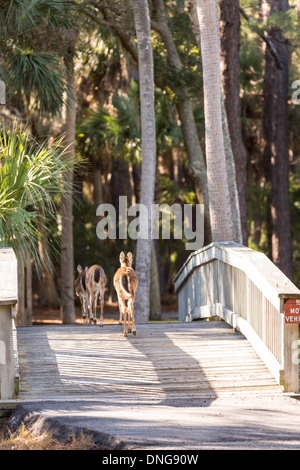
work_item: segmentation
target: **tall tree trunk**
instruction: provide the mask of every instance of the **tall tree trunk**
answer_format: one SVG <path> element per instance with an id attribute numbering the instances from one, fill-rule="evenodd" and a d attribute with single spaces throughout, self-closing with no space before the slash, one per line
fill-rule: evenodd
<path id="1" fill-rule="evenodd" d="M 277 26 L 272 26 L 268 33 L 275 47 L 280 63 L 280 69 L 267 47 L 265 50 L 264 100 L 263 119 L 263 124 L 265 143 L 265 149 L 264 153 L 267 171 L 267 176 L 271 183 L 271 204 L 270 211 L 271 217 L 270 232 L 272 248 L 272 260 L 289 278 L 293 280 L 292 249 L 289 183 L 288 110 L 288 92 L 289 50 L 281 29 Z M 274 0 L 263 4 L 264 19 L 266 20 L 271 13 L 278 11 L 286 12 L 289 8 L 289 0 Z"/>
<path id="2" fill-rule="evenodd" d="M 231 241 L 233 238 L 233 232 L 229 193 L 226 169 L 226 165 L 222 124 L 221 93 L 220 52 L 220 34 L 219 25 L 218 4 L 217 0 L 197 0 L 197 9 L 200 29 L 201 41 L 201 50 L 203 70 L 204 92 L 205 128 L 206 134 L 206 154 L 208 187 L 210 206 L 210 215 L 212 238 L 213 241 Z"/>
<path id="3" fill-rule="evenodd" d="M 298 25 L 298 39 L 300 39 L 300 0 L 297 0 L 297 9 Z"/>
<path id="4" fill-rule="evenodd" d="M 150 276 L 151 254 L 152 241 L 151 238 L 152 229 L 151 224 L 151 207 L 154 201 L 155 178 L 156 164 L 156 141 L 155 122 L 154 99 L 154 79 L 153 56 L 151 37 L 150 18 L 147 0 L 133 0 L 132 2 L 138 47 L 139 82 L 141 109 L 141 128 L 142 150 L 141 198 L 140 203 L 147 208 L 147 221 L 140 217 L 141 225 L 148 224 L 148 228 L 144 238 L 137 239 L 136 262 L 136 271 L 139 278 L 139 282 L 135 304 L 136 320 L 137 323 L 143 323 L 148 322 L 149 318 L 150 304 Z"/>
<path id="5" fill-rule="evenodd" d="M 228 124 L 227 114 L 222 93 L 221 94 L 222 126 L 223 132 L 227 174 L 228 183 L 230 192 L 230 198 L 233 229 L 233 240 L 238 243 L 243 243 L 239 198 L 237 186 L 235 164 L 231 143 L 231 139 Z M 192 26 L 193 30 L 199 50 L 201 52 L 201 43 L 200 30 L 197 9 L 197 0 L 189 0 L 188 5 Z"/>
<path id="6" fill-rule="evenodd" d="M 17 317 L 17 326 L 30 326 L 32 323 L 32 270 L 30 256 L 26 256 L 23 262 L 18 262 L 18 294 Z"/>
<path id="7" fill-rule="evenodd" d="M 239 198 L 236 176 L 236 171 L 235 162 L 232 149 L 230 135 L 228 125 L 227 114 L 224 101 L 223 96 L 221 96 L 221 102 L 222 124 L 226 165 L 228 186 L 229 193 L 231 209 L 233 232 L 233 240 L 237 243 L 243 244 L 242 228 Z"/>
<path id="8" fill-rule="evenodd" d="M 74 290 L 74 263 L 73 240 L 73 201 L 70 194 L 62 198 L 62 222 L 61 245 L 61 310 L 62 320 L 64 324 L 75 323 L 76 317 L 75 313 Z M 68 150 L 65 155 L 72 162 L 74 157 L 75 135 L 76 113 L 76 90 L 73 57 L 69 57 L 66 61 L 68 80 L 68 88 L 69 92 L 67 101 L 66 112 L 66 133 L 65 142 Z M 72 164 L 66 177 L 69 184 L 73 185 L 73 166 Z"/>
<path id="9" fill-rule="evenodd" d="M 161 320 L 161 303 L 160 286 L 158 269 L 155 245 L 155 240 L 152 241 L 151 258 L 150 281 L 150 320 Z"/>
<path id="10" fill-rule="evenodd" d="M 93 200 L 95 207 L 96 208 L 103 203 L 103 191 L 101 177 L 101 170 L 99 164 L 94 164 L 93 167 L 93 176 L 92 174 L 93 180 Z"/>
<path id="11" fill-rule="evenodd" d="M 242 233 L 242 241 L 244 245 L 248 245 L 247 220 L 246 191 L 247 169 L 247 152 L 243 142 L 242 134 L 241 113 L 240 86 L 240 21 L 239 0 L 220 0 L 221 49 L 221 55 L 222 83 L 231 144 L 233 154 L 235 163 L 237 187 L 238 188 L 240 213 Z"/>

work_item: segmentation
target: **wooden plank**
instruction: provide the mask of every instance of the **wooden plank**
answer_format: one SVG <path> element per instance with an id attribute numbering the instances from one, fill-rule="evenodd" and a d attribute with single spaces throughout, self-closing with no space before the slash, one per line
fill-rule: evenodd
<path id="1" fill-rule="evenodd" d="M 137 397 L 137 399 L 163 399 L 172 397 L 213 396 L 224 393 L 238 393 L 277 392 L 281 390 L 266 367 L 243 336 L 234 332 L 224 322 L 194 322 L 189 324 L 165 323 L 137 325 L 137 336 L 123 337 L 120 325 L 106 325 L 102 328 L 90 325 L 66 325 L 23 327 L 17 327 L 17 336 L 19 353 L 20 399 L 24 400 L 37 399 L 54 399 L 91 397 L 108 395 L 112 398 L 120 396 Z"/>

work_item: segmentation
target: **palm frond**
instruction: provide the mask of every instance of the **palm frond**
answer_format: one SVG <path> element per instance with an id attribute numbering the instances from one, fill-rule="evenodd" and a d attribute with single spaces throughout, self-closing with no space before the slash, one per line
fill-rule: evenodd
<path id="1" fill-rule="evenodd" d="M 67 183 L 65 176 L 69 171 L 72 163 L 66 158 L 65 149 L 62 145 L 62 138 L 56 141 L 50 148 L 45 144 L 38 144 L 27 132 L 15 129 L 11 131 L 3 131 L 0 137 L 0 246 L 12 246 L 18 258 L 22 262 L 27 256 L 31 256 L 38 270 L 42 268 L 39 256 L 38 244 L 41 234 L 38 228 L 43 227 L 43 232 L 47 233 L 49 222 L 55 223 L 57 214 L 57 208 L 53 198 L 57 195 L 61 196 L 63 194 L 71 196 L 72 190 L 71 183 Z M 47 261 L 50 263 L 50 256 Z"/>
<path id="2" fill-rule="evenodd" d="M 49 25 L 54 27 L 62 25 L 66 27 L 69 22 L 70 26 L 72 19 L 71 10 L 75 7 L 70 0 L 24 0 L 20 1 L 14 0 L 0 0 L 0 7 L 3 19 L 1 22 L 4 27 L 1 31 L 1 33 L 9 37 L 9 32 L 14 32 L 14 34 L 21 34 L 26 31 L 33 29 L 44 23 L 45 19 L 46 19 Z"/>
<path id="3" fill-rule="evenodd" d="M 7 63 L 8 72 L 7 87 L 10 92 L 23 90 L 27 100 L 32 102 L 33 110 L 37 112 L 41 115 L 56 115 L 61 109 L 64 102 L 65 83 L 64 79 L 65 71 L 63 60 L 53 52 L 36 52 L 29 50 L 23 50 L 19 48 L 15 48 L 14 54 L 12 54 Z"/>

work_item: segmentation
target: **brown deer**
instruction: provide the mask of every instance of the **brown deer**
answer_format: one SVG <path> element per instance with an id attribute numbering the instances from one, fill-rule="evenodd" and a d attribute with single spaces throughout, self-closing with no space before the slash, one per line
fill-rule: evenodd
<path id="1" fill-rule="evenodd" d="M 105 288 L 107 280 L 105 273 L 103 269 L 100 265 L 92 265 L 88 270 L 86 274 L 86 286 L 88 294 L 88 306 L 90 313 L 90 322 L 94 322 L 96 325 L 97 319 L 96 313 L 97 309 L 98 297 L 100 300 L 100 326 L 103 326 L 103 316 L 104 300 Z"/>
<path id="2" fill-rule="evenodd" d="M 120 324 L 122 324 L 122 315 L 124 322 L 124 336 L 127 336 L 127 320 L 128 322 L 128 331 L 130 334 L 132 326 L 132 334 L 136 336 L 136 331 L 134 319 L 134 304 L 136 291 L 138 284 L 138 279 L 137 275 L 132 267 L 133 259 L 132 253 L 128 252 L 126 256 L 124 252 L 121 252 L 119 258 L 121 266 L 116 272 L 114 276 L 113 282 L 117 293 L 120 313 Z"/>
<path id="3" fill-rule="evenodd" d="M 86 323 L 88 320 L 88 293 L 86 287 L 86 275 L 87 271 L 89 268 L 87 267 L 83 270 L 80 264 L 77 267 L 78 275 L 74 283 L 75 289 L 75 294 L 79 297 L 81 305 L 81 310 L 82 316 Z"/>

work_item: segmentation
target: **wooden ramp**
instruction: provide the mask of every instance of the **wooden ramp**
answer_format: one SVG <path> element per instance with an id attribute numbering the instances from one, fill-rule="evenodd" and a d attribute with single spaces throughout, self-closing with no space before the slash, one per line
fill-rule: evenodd
<path id="1" fill-rule="evenodd" d="M 156 323 L 144 325 L 137 325 L 137 335 L 124 338 L 122 334 L 122 327 L 116 324 L 105 324 L 102 329 L 97 325 L 68 325 L 17 327 L 17 333 L 20 386 L 19 398 L 23 400 L 80 399 L 100 399 L 105 396 L 113 400 L 123 397 L 129 397 L 134 400 L 150 400 L 206 398 L 213 399 L 225 393 L 236 394 L 282 392 L 264 364 L 258 357 L 245 337 L 235 332 L 224 322 L 199 321 L 190 323 Z"/>

